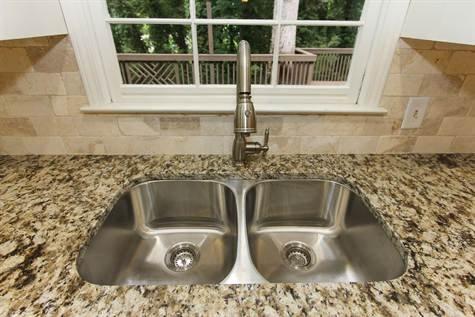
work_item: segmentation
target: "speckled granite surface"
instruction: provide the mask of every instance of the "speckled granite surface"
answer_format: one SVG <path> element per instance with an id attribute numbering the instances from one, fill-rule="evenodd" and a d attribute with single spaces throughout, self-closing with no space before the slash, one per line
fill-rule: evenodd
<path id="1" fill-rule="evenodd" d="M 141 316 L 180 315 L 261 316 L 350 315 L 360 316 L 391 315 L 436 315 L 467 316 L 475 314 L 475 155 L 412 155 L 400 156 L 293 155 L 289 156 L 273 156 L 251 163 L 247 168 L 235 169 L 227 156 L 49 156 L 0 156 L 0 316 L 61 315 L 101 316 L 126 315 Z M 409 269 L 403 277 L 392 281 L 360 284 L 298 284 L 117 287 L 95 286 L 82 281 L 75 270 L 75 261 L 80 248 L 88 240 L 115 194 L 138 178 L 276 178 L 285 176 L 313 177 L 319 176 L 346 180 L 366 197 L 396 237 L 400 239 L 407 253 Z"/>

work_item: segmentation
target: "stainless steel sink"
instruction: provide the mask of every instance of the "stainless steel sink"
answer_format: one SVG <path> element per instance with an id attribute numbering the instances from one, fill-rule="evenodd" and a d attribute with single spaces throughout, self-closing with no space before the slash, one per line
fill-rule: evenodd
<path id="1" fill-rule="evenodd" d="M 121 196 L 100 228 L 78 260 L 78 271 L 82 278 L 91 283 L 104 285 L 185 284 L 218 283 L 226 277 L 235 263 L 237 246 L 236 202 L 233 193 L 226 185 L 211 181 L 151 181 L 135 186 Z"/>
<path id="2" fill-rule="evenodd" d="M 201 180 L 160 180 L 147 182 L 134 186 L 120 197 L 99 229 L 80 253 L 77 264 L 79 274 L 85 281 L 102 285 L 189 284 L 211 283 L 215 284 L 283 282 L 360 282 L 393 279 L 403 274 L 407 266 L 399 250 L 387 235 L 361 198 L 347 187 L 332 181 L 316 180 L 278 180 L 264 181 L 230 180 L 221 182 Z"/>
<path id="3" fill-rule="evenodd" d="M 286 181 L 263 181 L 250 188 L 247 194 L 247 224 L 250 254 L 257 269 L 264 278 L 271 282 L 357 282 L 376 281 L 393 279 L 403 274 L 407 267 L 400 253 L 361 198 L 347 187 L 336 182 L 316 180 L 288 180 Z"/>

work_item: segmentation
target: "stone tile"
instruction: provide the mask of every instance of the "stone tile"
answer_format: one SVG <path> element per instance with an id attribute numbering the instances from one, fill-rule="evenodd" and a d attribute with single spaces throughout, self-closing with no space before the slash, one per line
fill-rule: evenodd
<path id="1" fill-rule="evenodd" d="M 115 155 L 124 154 L 135 154 L 133 153 L 132 153 L 130 148 L 130 144 L 132 144 L 134 140 L 138 139 L 135 137 L 121 136 L 109 137 L 111 136 L 108 136 L 104 137 L 98 137 L 94 139 L 101 139 L 104 145 L 105 150 L 106 154 L 111 154 Z"/>
<path id="2" fill-rule="evenodd" d="M 420 87 L 418 95 L 421 96 L 426 96 L 430 97 L 435 96 L 444 96 L 457 95 L 459 91 L 462 86 L 464 80 L 463 76 L 456 76 L 441 74 L 426 74 Z"/>
<path id="3" fill-rule="evenodd" d="M 424 77 L 424 75 L 416 74 L 390 74 L 387 79 L 384 90 L 384 95 L 389 96 L 417 96 Z"/>
<path id="4" fill-rule="evenodd" d="M 5 96 L 0 95 L 0 117 L 3 117 L 7 116 L 6 109 L 5 110 L 6 104 L 4 97 Z"/>
<path id="5" fill-rule="evenodd" d="M 262 114 L 257 116 L 257 133 L 254 135 L 263 136 L 265 132 L 266 127 L 270 129 L 270 134 L 273 135 L 283 135 L 283 131 L 284 119 L 282 116 L 262 115 Z M 232 127 L 234 126 L 234 122 L 232 122 Z"/>
<path id="6" fill-rule="evenodd" d="M 67 103 L 67 96 L 51 96 L 50 99 L 52 105 L 53 111 L 56 116 L 67 116 L 69 115 Z"/>
<path id="7" fill-rule="evenodd" d="M 22 93 L 17 85 L 17 79 L 23 75 L 19 73 L 0 73 L 0 94 L 17 94 Z"/>
<path id="8" fill-rule="evenodd" d="M 467 116 L 473 116 L 471 117 L 475 116 L 475 99 L 472 103 L 471 108 L 468 113 Z"/>
<path id="9" fill-rule="evenodd" d="M 457 51 L 452 54 L 449 63 L 446 70 L 446 74 L 475 74 L 475 51 Z"/>
<path id="10" fill-rule="evenodd" d="M 63 139 L 67 152 L 73 154 L 106 154 L 106 150 L 103 138 L 93 137 L 64 137 Z"/>
<path id="11" fill-rule="evenodd" d="M 475 75 L 470 75 L 466 77 L 462 86 L 459 93 L 462 96 L 468 97 L 474 99 L 475 99 Z"/>
<path id="12" fill-rule="evenodd" d="M 362 131 L 353 135 L 357 135 L 373 136 L 386 135 L 391 135 L 395 133 L 400 127 L 403 119 L 398 119 L 382 116 L 371 116 L 366 118 Z"/>
<path id="13" fill-rule="evenodd" d="M 296 137 L 275 136 L 270 138 L 269 143 L 269 148 L 270 146 L 269 153 L 272 154 L 293 154 L 300 153 L 301 149 L 301 142 L 302 138 Z"/>
<path id="14" fill-rule="evenodd" d="M 406 38 L 400 38 L 399 42 L 398 44 L 399 48 L 403 48 L 424 49 L 429 49 L 433 48 L 434 44 L 434 41 L 416 39 Z"/>
<path id="15" fill-rule="evenodd" d="M 25 74 L 25 76 L 21 78 L 19 85 L 21 91 L 26 95 L 64 95 L 66 92 L 64 84 L 59 74 L 35 73 Z"/>
<path id="16" fill-rule="evenodd" d="M 62 72 L 61 75 L 64 81 L 64 84 L 67 95 L 84 96 L 86 96 L 86 92 L 79 72 Z"/>
<path id="17" fill-rule="evenodd" d="M 23 143 L 28 154 L 51 155 L 66 154 L 66 149 L 63 142 L 62 138 L 58 137 L 23 137 Z"/>
<path id="18" fill-rule="evenodd" d="M 436 135 L 444 117 L 451 116 L 465 116 L 471 107 L 473 101 L 467 98 L 455 96 L 449 97 L 437 97 L 431 98 L 423 121 L 420 128 L 416 129 L 408 129 L 400 130 L 400 135 Z"/>
<path id="19" fill-rule="evenodd" d="M 35 37 L 33 38 L 18 39 L 12 40 L 6 40 L 0 41 L 0 47 L 34 47 L 49 46 L 49 37 Z"/>
<path id="20" fill-rule="evenodd" d="M 475 136 L 458 136 L 456 137 L 455 137 L 451 145 L 451 151 L 457 153 L 475 153 Z"/>
<path id="21" fill-rule="evenodd" d="M 454 43 L 442 42 L 435 42 L 434 48 L 436 49 L 447 50 L 470 50 L 474 51 L 475 49 L 475 45 L 467 45 Z"/>
<path id="22" fill-rule="evenodd" d="M 139 138 L 130 137 L 108 138 L 104 139 L 107 154 L 223 154 L 224 144 L 224 137 L 218 136 L 148 136 Z"/>
<path id="23" fill-rule="evenodd" d="M 190 135 L 199 135 L 200 131 L 200 117 L 184 116 L 164 116 L 160 118 L 160 134 L 163 135 L 173 136 Z"/>
<path id="24" fill-rule="evenodd" d="M 437 134 L 439 135 L 458 136 L 471 136 L 475 135 L 475 117 L 445 117 L 443 120 L 439 130 Z"/>
<path id="25" fill-rule="evenodd" d="M 159 117 L 153 116 L 129 116 L 125 117 L 119 117 L 118 122 L 119 128 L 122 134 L 127 136 L 137 136 L 158 135 L 160 131 L 160 124 Z"/>
<path id="26" fill-rule="evenodd" d="M 223 152 L 224 154 L 228 154 L 230 155 L 232 154 L 233 146 L 234 136 L 224 136 Z"/>
<path id="27" fill-rule="evenodd" d="M 75 123 L 77 131 L 80 136 L 94 136 L 98 137 L 103 136 L 120 136 L 121 134 L 117 122 L 117 118 L 113 116 L 97 115 L 87 115 L 75 118 Z"/>
<path id="28" fill-rule="evenodd" d="M 23 138 L 21 137 L 4 136 L 0 136 L 0 154 L 5 155 L 23 155 L 27 154 L 27 151 L 23 143 Z"/>
<path id="29" fill-rule="evenodd" d="M 450 51 L 421 50 L 405 49 L 400 49 L 399 51 L 400 59 L 400 73 L 407 74 L 420 74 L 443 73 L 448 64 L 451 53 Z"/>
<path id="30" fill-rule="evenodd" d="M 401 62 L 400 49 L 396 49 L 391 63 L 389 73 L 392 74 L 400 74 L 401 72 Z"/>
<path id="31" fill-rule="evenodd" d="M 208 136 L 206 135 L 213 136 L 226 136 L 233 135 L 234 121 L 234 116 L 230 115 L 218 115 L 214 116 L 202 116 L 199 118 L 200 122 L 199 133 L 201 135 Z"/>
<path id="32" fill-rule="evenodd" d="M 339 138 L 339 140 L 337 149 L 337 153 L 342 154 L 355 154 L 372 153 L 376 153 L 377 148 L 379 140 L 379 136 L 343 136 Z"/>
<path id="33" fill-rule="evenodd" d="M 168 150 L 166 154 L 175 154 L 173 153 L 182 154 L 223 154 L 224 144 L 224 137 L 220 136 L 187 136 L 185 137 L 178 137 L 168 138 L 164 137 L 162 142 L 168 145 Z M 166 148 L 165 145 L 161 147 Z"/>
<path id="34" fill-rule="evenodd" d="M 81 115 L 81 108 L 88 105 L 88 100 L 86 96 L 51 96 L 51 101 L 54 113 L 58 116 L 74 116 Z"/>
<path id="35" fill-rule="evenodd" d="M 305 136 L 300 138 L 300 145 L 301 147 L 299 153 L 313 154 L 336 153 L 338 144 L 338 136 L 323 136 L 313 137 Z"/>
<path id="36" fill-rule="evenodd" d="M 50 98 L 46 96 L 38 96 L 16 95 L 5 95 L 4 98 L 6 104 L 5 108 L 5 112 L 10 116 L 17 116 L 21 117 L 30 116 L 48 116 L 53 115 L 52 104 L 51 106 Z"/>
<path id="37" fill-rule="evenodd" d="M 40 72 L 54 73 L 69 72 L 77 72 L 79 71 L 73 49 L 67 37 L 55 37 L 50 40 L 50 46 L 46 47 L 29 47 L 26 49 L 29 58 L 34 66 L 35 71 Z"/>
<path id="38" fill-rule="evenodd" d="M 417 138 L 417 139 L 413 149 L 413 153 L 446 153 L 451 152 L 451 145 L 454 137 L 448 136 L 450 137 L 440 136 L 421 136 Z"/>
<path id="39" fill-rule="evenodd" d="M 382 136 L 379 140 L 377 148 L 377 153 L 407 153 L 411 152 L 414 145 L 416 141 L 416 137 L 396 136 Z"/>
<path id="40" fill-rule="evenodd" d="M 401 119 L 403 118 L 406 107 L 409 100 L 409 97 L 398 97 L 385 96 L 381 97 L 380 106 L 384 108 L 389 112 L 385 116 L 389 118 Z"/>
<path id="41" fill-rule="evenodd" d="M 59 74 L 37 73 L 0 73 L 0 94 L 38 95 L 65 95 L 66 92 L 62 78 Z"/>
<path id="42" fill-rule="evenodd" d="M 308 116 L 288 116 L 284 118 L 282 135 L 289 136 L 329 136 L 352 135 L 359 135 L 363 132 L 365 123 L 367 117 L 363 116 L 345 115 L 310 115 Z"/>
<path id="43" fill-rule="evenodd" d="M 35 136 L 36 133 L 32 124 L 29 118 L 24 118 L 18 117 L 20 118 L 0 118 L 0 136 Z"/>
<path id="44" fill-rule="evenodd" d="M 23 48 L 4 48 L 0 47 L 0 72 L 14 72 L 18 73 L 25 72 L 30 72 L 33 70 L 32 66 L 25 49 Z"/>
<path id="45" fill-rule="evenodd" d="M 31 117 L 30 119 L 38 136 L 74 136 L 78 134 L 76 130 L 74 122 L 74 118 L 70 117 L 57 117 L 51 116 L 49 117 Z"/>

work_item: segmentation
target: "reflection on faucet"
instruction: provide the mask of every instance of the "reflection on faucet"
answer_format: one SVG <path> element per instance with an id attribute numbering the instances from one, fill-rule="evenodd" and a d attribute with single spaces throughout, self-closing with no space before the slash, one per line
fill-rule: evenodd
<path id="1" fill-rule="evenodd" d="M 246 141 L 246 139 L 252 133 L 256 133 L 256 119 L 254 107 L 251 98 L 251 69 L 250 46 L 248 42 L 243 40 L 239 43 L 237 63 L 237 75 L 236 106 L 234 122 L 234 130 L 235 136 L 233 146 L 233 160 L 236 165 L 242 165 L 246 159 L 248 154 L 266 153 L 269 149 L 268 145 L 269 135 L 269 129 L 265 129 L 264 143 Z"/>

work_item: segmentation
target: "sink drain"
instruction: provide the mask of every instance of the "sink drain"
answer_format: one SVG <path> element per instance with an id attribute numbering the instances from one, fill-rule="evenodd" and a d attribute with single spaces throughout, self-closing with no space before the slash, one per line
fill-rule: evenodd
<path id="1" fill-rule="evenodd" d="M 304 244 L 300 242 L 290 242 L 285 245 L 283 250 L 282 255 L 286 264 L 291 268 L 297 270 L 307 270 L 311 268 L 315 264 L 316 258 L 314 253 L 309 247 Z"/>
<path id="2" fill-rule="evenodd" d="M 197 247 L 192 244 L 188 243 L 181 243 L 174 246 L 169 250 L 167 252 L 165 256 L 165 262 L 168 268 L 173 271 L 178 272 L 184 272 L 190 270 L 198 262 L 199 258 L 199 252 Z"/>

